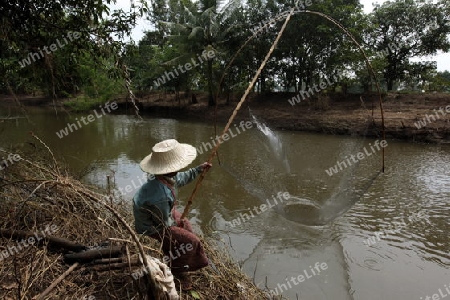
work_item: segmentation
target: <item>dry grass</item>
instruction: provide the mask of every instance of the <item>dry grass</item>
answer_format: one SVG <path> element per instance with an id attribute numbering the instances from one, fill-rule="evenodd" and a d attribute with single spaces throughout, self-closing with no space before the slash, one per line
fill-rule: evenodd
<path id="1" fill-rule="evenodd" d="M 58 231 L 52 235 L 91 247 L 126 246 L 129 256 L 140 253 L 131 233 L 120 219 L 129 224 L 133 223 L 131 208 L 129 204 L 106 196 L 94 187 L 87 186 L 67 175 L 56 164 L 50 150 L 43 147 L 44 151 L 32 151 L 42 153 L 32 158 L 21 154 L 22 160 L 0 171 L 0 215 L 4 216 L 0 221 L 0 229 L 22 230 L 32 232 L 39 232 L 48 225 L 55 225 Z M 62 249 L 51 249 L 44 244 L 25 247 L 15 255 L 0 260 L 0 299 L 32 299 L 41 293 L 66 271 L 71 267 L 64 262 Z M 148 299 L 147 294 L 148 288 L 143 279 L 136 281 L 130 275 L 143 266 L 130 266 L 119 270 L 95 271 L 92 265 L 85 264 L 77 267 L 50 292 L 46 299 Z M 218 270 L 208 267 L 193 273 L 194 289 L 202 299 L 268 299 L 267 294 L 257 288 L 224 251 L 220 250 L 214 241 L 204 239 L 205 251 Z M 159 243 L 147 237 L 137 236 L 147 252 L 152 257 L 162 258 Z M 8 247 L 17 246 L 18 241 L 0 237 L 0 251 L 7 251 Z M 182 299 L 195 299 L 191 293 L 180 293 Z M 117 214 L 106 208 L 109 204 Z"/>

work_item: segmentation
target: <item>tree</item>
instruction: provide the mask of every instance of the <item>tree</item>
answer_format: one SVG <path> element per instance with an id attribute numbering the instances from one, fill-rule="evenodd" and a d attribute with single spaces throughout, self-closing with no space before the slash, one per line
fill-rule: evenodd
<path id="1" fill-rule="evenodd" d="M 89 55 L 98 65 L 102 65 L 107 58 L 117 66 L 110 75 L 116 76 L 123 75 L 123 70 L 120 57 L 125 43 L 114 39 L 116 36 L 120 39 L 129 34 L 135 23 L 136 18 L 147 11 L 146 1 L 141 1 L 141 6 L 135 7 L 129 13 L 121 10 L 110 11 L 109 6 L 113 1 L 83 0 L 78 1 L 68 0 L 57 0 L 53 1 L 39 0 L 30 1 L 24 0 L 5 0 L 0 3 L 0 25 L 1 47 L 8 50 L 0 53 L 0 75 L 3 80 L 2 84 L 8 89 L 21 90 L 25 83 L 41 90 L 53 97 L 64 96 L 76 92 L 83 80 L 80 76 L 78 61 Z"/>
<path id="2" fill-rule="evenodd" d="M 445 71 L 443 72 L 439 72 L 430 80 L 430 84 L 429 89 L 433 91 L 444 92 L 450 92 L 450 73 L 449 71 Z"/>
<path id="3" fill-rule="evenodd" d="M 282 74 L 286 74 L 287 87 L 295 87 L 296 91 L 311 87 L 315 82 L 336 76 L 343 72 L 348 66 L 353 64 L 355 56 L 360 58 L 355 52 L 356 47 L 339 28 L 324 18 L 314 15 L 299 13 L 294 16 L 289 24 L 285 33 L 280 43 L 280 51 L 275 54 L 284 58 L 284 62 L 280 66 Z M 359 1 L 353 0 L 324 0 L 319 2 L 315 2 L 307 9 L 324 13 L 336 20 L 356 36 L 360 35 L 362 28 L 359 21 L 362 17 L 362 9 Z"/>
<path id="4" fill-rule="evenodd" d="M 381 5 L 376 5 L 374 10 L 370 17 L 371 25 L 367 31 L 367 44 L 379 53 L 384 53 L 386 56 L 387 65 L 384 71 L 384 80 L 386 81 L 388 90 L 393 90 L 395 80 L 402 80 L 412 72 L 419 69 L 416 64 L 411 64 L 409 59 L 416 56 L 421 56 L 434 55 L 440 50 L 446 52 L 450 51 L 450 41 L 447 36 L 450 34 L 449 3 L 445 0 L 435 4 L 431 2 L 410 0 L 398 0 L 394 2 L 388 1 Z M 423 63 L 423 71 L 428 72 L 429 68 Z"/>
<path id="5" fill-rule="evenodd" d="M 197 3 L 189 1 L 168 1 L 170 15 L 162 15 L 159 21 L 159 26 L 165 33 L 168 39 L 168 43 L 178 51 L 179 55 L 170 61 L 165 62 L 165 65 L 172 67 L 178 64 L 183 64 L 193 59 L 198 61 L 198 58 L 211 51 L 215 53 L 215 57 L 209 57 L 206 61 L 206 67 L 202 66 L 199 69 L 206 69 L 205 73 L 208 93 L 208 103 L 211 107 L 215 105 L 214 92 L 214 61 L 218 59 L 217 54 L 227 52 L 224 46 L 226 41 L 232 33 L 234 28 L 234 22 L 230 20 L 237 18 L 233 13 L 239 5 L 239 1 L 233 0 L 222 8 L 219 8 L 219 1 L 213 0 L 204 0 Z"/>

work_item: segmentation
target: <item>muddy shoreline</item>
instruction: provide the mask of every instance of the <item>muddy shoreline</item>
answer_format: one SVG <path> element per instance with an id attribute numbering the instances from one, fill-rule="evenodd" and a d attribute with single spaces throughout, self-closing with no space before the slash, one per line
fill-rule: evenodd
<path id="1" fill-rule="evenodd" d="M 302 101 L 293 105 L 288 101 L 297 95 L 293 93 L 275 93 L 267 95 L 251 95 L 244 104 L 236 117 L 234 122 L 250 119 L 249 107 L 253 114 L 264 121 L 272 128 L 280 130 L 302 131 L 327 134 L 350 135 L 357 135 L 378 138 L 382 138 L 382 123 L 378 95 L 373 94 L 365 95 L 336 95 L 308 101 Z M 386 138 L 421 143 L 450 144 L 450 94 L 408 94 L 392 93 L 383 96 L 383 103 Z M 207 95 L 197 95 L 198 104 L 190 104 L 190 97 L 182 97 L 175 99 L 175 95 L 149 94 L 139 97 L 140 115 L 198 121 L 214 124 L 216 118 L 221 130 L 228 120 L 236 106 L 239 98 L 234 96 L 229 105 L 222 104 L 225 100 L 221 99 L 217 111 L 217 115 L 215 119 L 214 107 L 207 107 Z M 25 106 L 53 106 L 54 102 L 50 99 L 35 97 L 19 97 L 21 104 Z M 115 101 L 119 104 L 119 109 L 113 113 L 126 114 L 134 114 L 133 105 L 124 97 L 117 97 Z M 1 103 L 18 106 L 15 101 L 4 96 Z M 63 101 L 57 101 L 56 105 L 61 106 Z"/>
<path id="2" fill-rule="evenodd" d="M 293 106 L 287 101 L 296 95 L 287 93 L 262 97 L 251 97 L 244 103 L 234 121 L 250 120 L 249 107 L 253 114 L 265 121 L 272 128 L 280 130 L 300 131 L 338 135 L 355 135 L 382 138 L 382 121 L 379 103 L 379 97 L 375 95 L 363 95 L 337 96 L 320 101 L 301 102 Z M 386 139 L 393 139 L 421 143 L 450 144 L 450 94 L 389 94 L 384 96 L 383 103 Z M 206 99 L 198 104 L 185 105 L 180 107 L 178 102 L 172 101 L 159 101 L 144 98 L 141 102 L 141 114 L 153 116 L 200 121 L 210 123 L 214 122 L 214 109 L 205 105 Z M 217 121 L 222 125 L 219 129 L 227 122 L 236 106 L 237 100 L 229 105 L 220 104 L 217 110 Z M 121 108 L 130 110 L 130 104 L 120 103 Z"/>

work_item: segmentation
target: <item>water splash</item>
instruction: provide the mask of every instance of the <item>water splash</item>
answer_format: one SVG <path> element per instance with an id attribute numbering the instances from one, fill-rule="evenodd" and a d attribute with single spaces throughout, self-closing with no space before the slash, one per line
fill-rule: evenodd
<path id="1" fill-rule="evenodd" d="M 268 143 L 263 143 L 267 151 L 273 154 L 277 161 L 279 161 L 284 167 L 286 172 L 289 173 L 291 172 L 289 161 L 284 148 L 281 140 L 278 135 L 275 134 L 266 124 L 262 122 L 253 114 L 249 107 L 249 112 L 251 117 L 256 125 L 259 132 L 267 139 Z"/>

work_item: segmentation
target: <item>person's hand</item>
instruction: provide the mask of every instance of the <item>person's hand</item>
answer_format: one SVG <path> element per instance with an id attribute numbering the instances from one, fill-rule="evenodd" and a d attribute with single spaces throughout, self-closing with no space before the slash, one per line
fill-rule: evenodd
<path id="1" fill-rule="evenodd" d="M 204 171 L 208 171 L 212 166 L 212 164 L 207 162 L 204 162 L 204 163 L 200 165 L 200 166 L 202 170 L 202 172 Z"/>
<path id="2" fill-rule="evenodd" d="M 178 222 L 177 226 L 181 228 L 184 228 L 185 224 L 184 221 L 185 223 L 185 219 L 180 219 Z"/>

